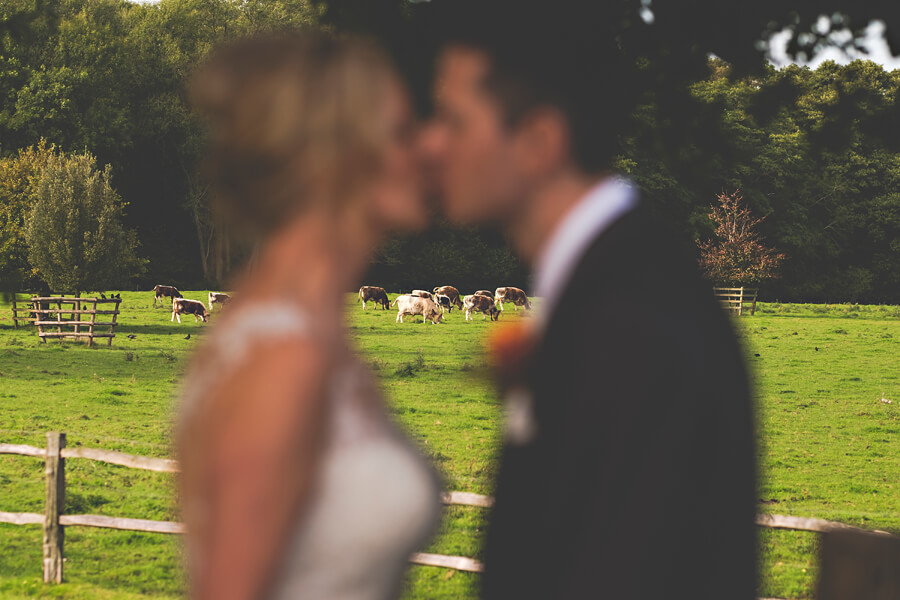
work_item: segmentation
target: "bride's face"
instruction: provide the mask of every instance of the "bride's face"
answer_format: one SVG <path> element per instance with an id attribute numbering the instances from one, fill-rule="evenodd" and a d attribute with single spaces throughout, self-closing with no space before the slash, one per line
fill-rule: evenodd
<path id="1" fill-rule="evenodd" d="M 416 146 L 418 125 L 414 116 L 407 91 L 399 81 L 392 81 L 388 88 L 382 115 L 388 134 L 383 153 L 382 169 L 372 184 L 369 200 L 369 214 L 374 224 L 384 231 L 410 231 L 424 228 L 427 223 L 427 213 L 424 198 L 421 166 Z"/>

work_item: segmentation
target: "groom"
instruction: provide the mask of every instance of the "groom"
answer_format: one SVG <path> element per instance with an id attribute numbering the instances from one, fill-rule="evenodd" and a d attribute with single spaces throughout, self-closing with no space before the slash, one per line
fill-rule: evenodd
<path id="1" fill-rule="evenodd" d="M 520 13 L 503 27 L 483 11 L 461 21 L 439 53 L 435 83 L 436 116 L 423 137 L 441 189 L 446 216 L 459 224 L 490 223 L 502 225 L 519 256 L 532 267 L 539 312 L 530 325 L 536 344 L 514 394 L 507 396 L 509 421 L 486 543 L 483 594 L 486 599 L 661 599 L 674 598 L 748 600 L 755 597 L 756 569 L 754 432 L 750 396 L 742 356 L 730 325 L 690 258 L 683 256 L 644 212 L 638 189 L 610 169 L 620 124 L 626 121 L 629 109 L 612 61 L 603 62 L 616 48 L 601 39 L 542 35 L 547 25 Z"/>

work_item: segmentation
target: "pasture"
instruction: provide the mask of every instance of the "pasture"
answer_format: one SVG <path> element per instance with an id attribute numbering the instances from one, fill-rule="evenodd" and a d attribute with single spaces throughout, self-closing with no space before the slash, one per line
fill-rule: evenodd
<path id="1" fill-rule="evenodd" d="M 736 320 L 755 377 L 758 402 L 761 512 L 817 517 L 900 533 L 900 321 L 900 307 L 823 306 L 761 304 L 757 314 Z M 170 323 L 171 310 L 152 307 L 152 292 L 125 293 L 113 347 L 89 348 L 74 342 L 40 344 L 32 328 L 13 329 L 8 304 L 0 307 L 0 441 L 43 446 L 46 430 L 67 431 L 69 446 L 90 446 L 156 457 L 172 456 L 170 436 L 175 393 L 188 356 L 208 326 L 187 317 L 182 324 Z M 456 309 L 442 325 L 394 322 L 395 311 L 362 310 L 354 296 L 347 295 L 348 327 L 362 354 L 381 378 L 391 409 L 436 464 L 448 489 L 490 494 L 499 448 L 500 409 L 484 372 L 481 343 L 491 321 L 466 322 Z M 0 525 L 0 598 L 176 598 L 184 590 L 179 541 L 175 536 L 83 528 L 66 529 L 66 584 L 46 587 L 41 581 L 41 526 Z M 86 460 L 67 460 L 68 511 L 176 521 L 173 478 Z M 816 535 L 809 533 L 761 530 L 763 597 L 812 598 L 816 569 Z M 35 458 L 0 455 L 0 511 L 43 512 L 43 463 Z M 483 508 L 452 507 L 430 552 L 477 557 L 486 520 Z M 478 575 L 418 565 L 411 569 L 406 598 L 474 598 Z M 508 304 L 500 322 L 522 318 Z M 184 292 L 187 298 L 206 299 L 206 291 Z M 697 503 L 712 505 L 717 499 L 697 497 Z"/>

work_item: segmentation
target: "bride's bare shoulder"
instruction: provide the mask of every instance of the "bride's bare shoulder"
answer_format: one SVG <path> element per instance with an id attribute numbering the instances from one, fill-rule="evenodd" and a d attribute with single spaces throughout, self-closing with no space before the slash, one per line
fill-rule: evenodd
<path id="1" fill-rule="evenodd" d="M 181 410 L 183 418 L 201 408 L 206 412 L 224 396 L 235 397 L 232 401 L 269 402 L 260 398 L 272 397 L 273 402 L 286 394 L 298 394 L 303 387 L 312 393 L 325 382 L 338 358 L 339 336 L 339 322 L 328 326 L 321 316 L 290 302 L 266 301 L 237 305 L 219 321 L 210 326 L 210 330 L 192 358 L 182 389 Z"/>

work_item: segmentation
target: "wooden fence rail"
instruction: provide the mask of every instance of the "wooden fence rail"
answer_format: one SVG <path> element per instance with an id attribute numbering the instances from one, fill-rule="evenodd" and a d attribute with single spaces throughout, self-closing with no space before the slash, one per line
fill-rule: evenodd
<path id="1" fill-rule="evenodd" d="M 46 501 L 44 514 L 0 512 L 0 522 L 18 525 L 43 524 L 44 582 L 59 583 L 63 580 L 64 527 L 79 526 L 169 534 L 184 534 L 185 527 L 183 523 L 96 515 L 65 515 L 65 458 L 80 458 L 101 461 L 130 468 L 170 473 L 179 473 L 178 461 L 133 455 L 93 448 L 66 448 L 66 434 L 57 432 L 49 432 L 45 449 L 26 445 L 0 443 L 0 453 L 45 458 Z M 860 533 L 852 539 L 852 544 L 859 544 L 861 539 L 872 537 L 890 543 L 890 552 L 895 552 L 900 546 L 900 539 L 888 532 L 862 529 L 840 523 L 814 518 L 767 514 L 759 514 L 756 518 L 757 526 L 804 531 L 826 534 Z M 425 553 L 415 553 L 410 558 L 411 563 L 479 573 L 483 571 L 483 564 L 473 558 Z M 466 492 L 452 491 L 442 493 L 443 504 L 488 508 L 493 506 L 493 497 Z M 888 571 L 889 579 L 900 577 L 900 570 Z M 827 598 L 845 598 L 831 595 Z"/>
<path id="2" fill-rule="evenodd" d="M 97 515 L 65 515 L 65 459 L 70 458 L 81 458 L 100 461 L 125 467 L 159 472 L 176 473 L 180 471 L 178 461 L 134 455 L 94 448 L 66 448 L 65 433 L 51 432 L 47 434 L 47 448 L 40 448 L 27 445 L 0 443 L 0 453 L 45 458 L 46 494 L 45 514 L 0 512 L 0 522 L 20 525 L 43 524 L 44 581 L 48 583 L 61 583 L 63 575 L 64 535 L 65 527 L 80 526 L 169 534 L 184 534 L 184 523 Z M 410 562 L 422 565 L 442 567 L 471 572 L 481 572 L 484 566 L 477 560 L 466 557 L 415 552 L 410 558 Z M 491 497 L 456 491 L 443 493 L 442 500 L 446 504 L 488 507 L 494 502 Z"/>
<path id="3" fill-rule="evenodd" d="M 755 314 L 755 311 L 757 302 L 758 288 L 749 288 L 745 287 L 735 288 L 718 288 L 713 288 L 715 296 L 726 310 L 733 312 L 740 316 L 747 309 L 745 305 L 749 305 L 749 309 L 751 316 Z"/>

